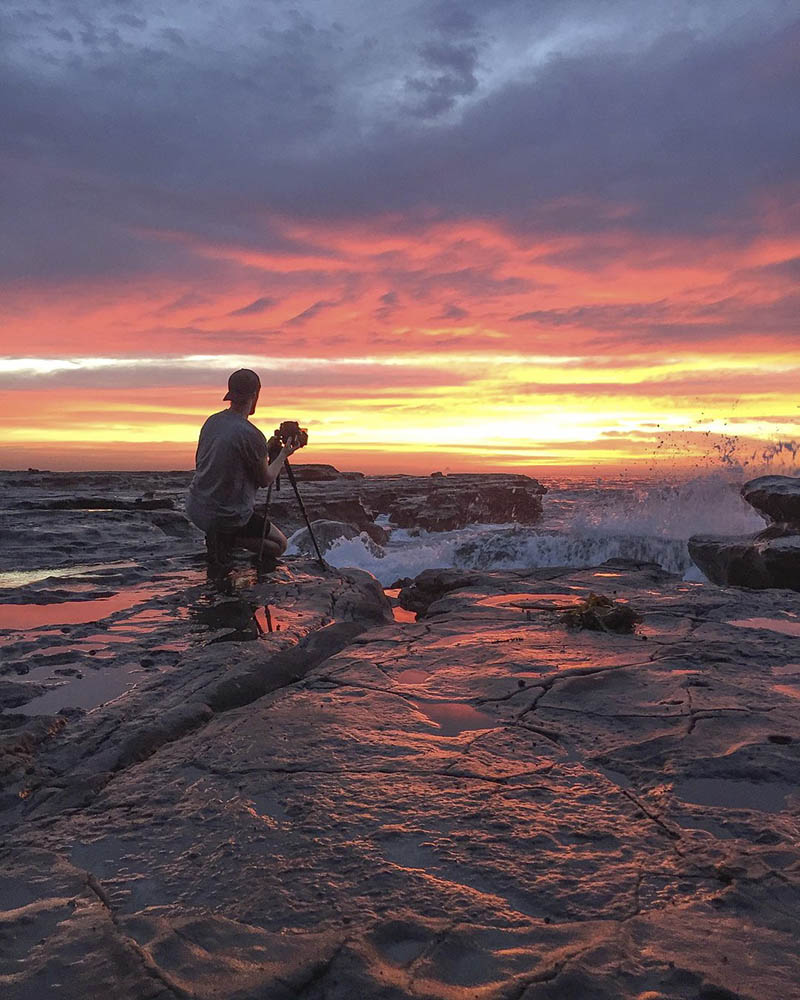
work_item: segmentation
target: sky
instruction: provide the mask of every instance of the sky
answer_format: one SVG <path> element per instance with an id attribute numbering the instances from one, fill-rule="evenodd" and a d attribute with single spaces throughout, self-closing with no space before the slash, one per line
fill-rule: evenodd
<path id="1" fill-rule="evenodd" d="M 733 0 L 369 0 L 5 0 L 0 15 L 0 468 L 191 468 L 199 426 L 222 404 L 228 373 L 242 366 L 257 369 L 264 385 L 254 421 L 267 433 L 282 419 L 298 419 L 311 434 L 303 460 L 370 472 L 598 470 L 641 472 L 790 455 L 800 434 L 800 15 L 795 2 Z"/>

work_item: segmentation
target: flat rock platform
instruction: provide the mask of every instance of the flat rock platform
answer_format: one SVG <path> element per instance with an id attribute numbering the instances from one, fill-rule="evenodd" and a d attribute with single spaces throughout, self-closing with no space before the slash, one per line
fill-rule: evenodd
<path id="1" fill-rule="evenodd" d="M 403 1000 L 794 1000 L 800 990 L 800 593 L 748 591 L 682 583 L 650 566 L 608 564 L 596 570 L 440 575 L 416 621 L 394 621 L 364 579 L 336 583 L 339 603 L 324 604 L 321 577 L 294 568 L 275 585 L 301 602 L 304 578 L 327 610 L 308 632 L 286 629 L 249 642 L 206 644 L 165 678 L 129 696 L 137 711 L 107 705 L 60 731 L 32 757 L 5 817 L 0 873 L 0 992 L 6 1000 L 68 998 L 255 1000 Z M 570 629 L 563 613 L 593 592 L 631 603 L 643 620 L 633 635 Z"/>

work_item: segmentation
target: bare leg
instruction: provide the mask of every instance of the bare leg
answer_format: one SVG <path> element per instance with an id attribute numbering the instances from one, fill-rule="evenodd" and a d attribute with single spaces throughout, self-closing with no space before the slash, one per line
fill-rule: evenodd
<path id="1" fill-rule="evenodd" d="M 269 530 L 263 543 L 263 552 L 275 558 L 284 554 L 288 544 L 286 537 L 274 524 L 270 524 Z M 238 536 L 235 543 L 257 554 L 261 551 L 262 538 L 254 536 Z"/>

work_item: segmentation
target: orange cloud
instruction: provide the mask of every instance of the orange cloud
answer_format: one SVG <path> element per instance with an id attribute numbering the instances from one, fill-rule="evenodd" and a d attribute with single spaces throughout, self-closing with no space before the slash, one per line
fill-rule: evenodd
<path id="1" fill-rule="evenodd" d="M 642 461 L 642 430 L 655 451 L 656 427 L 720 432 L 734 412 L 743 435 L 756 439 L 800 431 L 794 385 L 800 362 L 796 333 L 795 261 L 800 245 L 782 233 L 737 243 L 720 236 L 694 240 L 646 236 L 626 229 L 626 213 L 620 210 L 615 229 L 596 238 L 547 232 L 526 236 L 481 220 L 413 225 L 398 216 L 334 226 L 265 218 L 272 239 L 285 249 L 264 251 L 171 231 L 157 233 L 203 263 L 197 275 L 160 273 L 123 282 L 63 283 L 44 292 L 32 282 L 15 287 L 0 306 L 0 319 L 12 335 L 1 376 L 7 456 L 50 449 L 107 460 L 116 447 L 145 467 L 162 455 L 191 457 L 199 422 L 219 405 L 226 371 L 242 362 L 265 372 L 264 420 L 296 415 L 314 428 L 309 461 L 340 455 L 405 468 L 440 459 L 464 468 L 488 455 L 498 467 L 571 463 L 576 447 L 588 462 Z"/>

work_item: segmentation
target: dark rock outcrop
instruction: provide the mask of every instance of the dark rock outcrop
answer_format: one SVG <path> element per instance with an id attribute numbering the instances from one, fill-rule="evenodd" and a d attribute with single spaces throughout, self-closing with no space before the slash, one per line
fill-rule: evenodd
<path id="1" fill-rule="evenodd" d="M 468 587 L 481 578 L 482 573 L 450 569 L 430 569 L 422 572 L 413 581 L 396 581 L 403 586 L 397 600 L 401 607 L 407 610 L 415 612 L 422 618 L 430 605 L 448 593 Z"/>
<path id="2" fill-rule="evenodd" d="M 747 502 L 771 521 L 793 524 L 800 534 L 800 478 L 780 476 L 764 476 L 746 483 L 742 488 L 742 496 Z"/>
<path id="3" fill-rule="evenodd" d="M 689 540 L 689 550 L 691 557 L 711 582 L 721 585 L 743 586 L 754 589 L 777 588 L 800 590 L 800 533 L 777 538 L 763 538 L 759 535 L 748 538 L 730 538 L 714 536 L 696 536 Z"/>
<path id="4" fill-rule="evenodd" d="M 348 473 L 337 479 L 298 478 L 300 493 L 311 520 L 344 521 L 369 534 L 373 541 L 383 545 L 382 538 L 373 532 L 377 515 L 386 514 L 393 525 L 402 528 L 420 528 L 429 531 L 452 531 L 470 524 L 536 524 L 542 517 L 542 495 L 548 491 L 540 482 L 530 476 L 504 475 L 404 476 L 364 476 L 359 479 Z M 270 517 L 287 535 L 306 525 L 289 483 L 283 481 L 280 493 L 273 493 L 269 507 Z"/>
<path id="5" fill-rule="evenodd" d="M 402 528 L 416 527 L 432 531 L 454 530 L 476 523 L 511 523 L 534 524 L 542 517 L 542 503 L 539 493 L 520 486 L 485 486 L 473 483 L 451 484 L 447 481 L 456 477 L 438 479 L 426 493 L 405 497 L 391 504 L 388 511 L 391 521 Z"/>
<path id="6" fill-rule="evenodd" d="M 502 524 L 507 523 L 534 524 L 542 517 L 542 496 L 547 489 L 532 477 L 508 474 L 468 474 L 417 477 L 411 476 L 364 476 L 357 479 L 348 474 L 336 479 L 307 479 L 301 482 L 299 490 L 311 520 L 320 519 L 346 522 L 368 532 L 375 542 L 382 543 L 371 531 L 377 516 L 386 514 L 393 525 L 404 528 L 438 531 L 452 530 L 476 523 Z M 278 495 L 273 494 L 269 516 L 288 534 L 305 525 L 299 507 L 286 482 Z"/>
<path id="7" fill-rule="evenodd" d="M 364 474 L 356 472 L 341 472 L 332 465 L 322 464 L 306 464 L 292 467 L 297 481 L 312 482 L 330 482 L 344 479 L 349 480 L 364 478 Z"/>
<path id="8" fill-rule="evenodd" d="M 356 498 L 332 495 L 329 499 L 324 492 L 312 492 L 307 488 L 309 484 L 303 484 L 302 496 L 310 521 L 321 520 L 343 522 L 354 526 L 360 531 L 368 531 L 375 526 L 373 517 Z M 296 498 L 282 495 L 280 500 L 274 500 L 269 505 L 269 517 L 288 535 L 306 525 Z"/>
<path id="9" fill-rule="evenodd" d="M 367 530 L 344 522 L 332 520 L 316 520 L 311 523 L 314 538 L 322 553 L 327 551 L 335 541 L 342 538 L 347 539 L 358 538 L 363 533 L 368 534 Z M 315 550 L 307 526 L 292 537 L 293 544 L 302 555 L 315 556 Z M 373 540 L 370 534 L 367 546 L 375 556 L 384 555 Z M 369 526 L 381 533 L 384 543 L 387 539 L 386 533 L 377 524 Z"/>
<path id="10" fill-rule="evenodd" d="M 758 534 L 743 537 L 695 536 L 688 541 L 689 552 L 694 562 L 713 583 L 759 589 L 780 588 L 800 591 L 800 479 L 780 476 L 764 476 L 746 483 L 741 490 L 743 498 L 764 516 L 774 522 Z"/>
<path id="11" fill-rule="evenodd" d="M 632 633 L 637 625 L 642 622 L 642 616 L 628 604 L 613 600 L 607 596 L 590 592 L 587 598 L 578 605 L 564 612 L 564 620 L 569 627 L 594 631 L 615 632 L 621 634 Z"/>
<path id="12" fill-rule="evenodd" d="M 143 497 L 130 501 L 108 496 L 68 496 L 45 501 L 26 501 L 16 505 L 20 508 L 59 510 L 108 510 L 131 511 L 158 511 L 175 510 L 175 501 L 170 497 Z"/>

